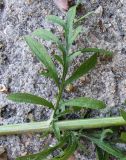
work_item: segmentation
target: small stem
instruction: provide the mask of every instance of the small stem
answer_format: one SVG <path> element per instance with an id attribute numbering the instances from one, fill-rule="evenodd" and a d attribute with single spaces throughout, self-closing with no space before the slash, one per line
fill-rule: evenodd
<path id="1" fill-rule="evenodd" d="M 91 119 L 73 120 L 68 120 L 56 122 L 56 124 L 60 129 L 61 130 L 70 130 L 87 129 L 104 128 L 113 126 L 122 126 L 126 125 L 126 121 L 121 117 L 110 117 L 108 118 L 99 118 Z M 37 132 L 48 131 L 52 132 L 52 125 L 50 125 L 50 121 L 44 121 L 42 122 L 33 122 L 29 123 L 17 124 L 8 125 L 0 126 L 0 135 L 20 134 L 24 133 L 33 132 Z"/>

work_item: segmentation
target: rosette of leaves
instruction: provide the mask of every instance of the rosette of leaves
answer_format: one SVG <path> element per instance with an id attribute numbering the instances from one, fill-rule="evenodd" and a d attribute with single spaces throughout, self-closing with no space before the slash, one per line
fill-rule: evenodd
<path id="1" fill-rule="evenodd" d="M 88 73 L 96 66 L 99 55 L 100 54 L 104 55 L 111 56 L 111 52 L 103 49 L 93 48 L 80 48 L 72 53 L 71 52 L 71 47 L 73 43 L 82 30 L 82 26 L 77 26 L 78 22 L 81 21 L 89 15 L 91 14 L 88 14 L 79 19 L 75 19 L 76 15 L 76 5 L 75 7 L 70 8 L 66 16 L 66 20 L 61 19 L 57 16 L 51 15 L 47 17 L 47 20 L 53 23 L 62 27 L 64 31 L 64 41 L 61 41 L 61 39 L 53 34 L 52 32 L 45 29 L 38 29 L 33 32 L 31 36 L 25 36 L 25 40 L 30 48 L 33 54 L 37 55 L 36 56 L 45 67 L 47 72 L 44 71 L 40 74 L 43 76 L 48 77 L 54 81 L 58 89 L 56 100 L 56 104 L 53 103 L 41 97 L 27 93 L 18 93 L 10 94 L 7 98 L 13 101 L 23 103 L 29 103 L 44 106 L 49 108 L 53 110 L 50 120 L 50 125 L 52 126 L 52 130 L 54 134 L 57 139 L 57 143 L 54 147 L 50 147 L 40 152 L 35 154 L 17 158 L 17 160 L 47 160 L 49 155 L 56 150 L 60 150 L 60 154 L 50 160 L 67 160 L 75 151 L 80 144 L 79 138 L 84 137 L 91 141 L 96 145 L 97 153 L 97 159 L 102 160 L 107 160 L 110 154 L 111 155 L 120 159 L 124 159 L 124 154 L 120 151 L 106 142 L 105 139 L 108 133 L 114 133 L 109 129 L 98 133 L 90 134 L 80 131 L 76 132 L 67 130 L 60 130 L 56 123 L 60 117 L 71 112 L 71 108 L 77 109 L 75 107 L 89 109 L 102 109 L 106 107 L 105 103 L 101 101 L 87 97 L 78 97 L 67 100 L 63 99 L 62 96 L 64 90 L 67 85 L 77 80 L 82 76 Z M 63 70 L 61 78 L 58 73 L 55 65 L 52 59 L 48 53 L 45 47 L 39 41 L 34 38 L 39 37 L 46 41 L 50 41 L 56 44 L 61 54 L 54 54 L 53 57 L 61 66 Z M 86 60 L 68 77 L 68 70 L 74 58 L 85 53 L 90 53 L 90 57 Z"/>

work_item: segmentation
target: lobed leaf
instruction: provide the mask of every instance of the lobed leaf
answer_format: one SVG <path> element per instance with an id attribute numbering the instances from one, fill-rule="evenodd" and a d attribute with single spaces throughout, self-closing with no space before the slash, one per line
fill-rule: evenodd
<path id="1" fill-rule="evenodd" d="M 45 66 L 47 69 L 49 73 L 51 78 L 54 80 L 58 87 L 59 84 L 59 81 L 56 69 L 53 62 L 52 61 L 50 56 L 48 55 L 46 50 L 44 46 L 35 40 L 30 37 L 31 36 L 26 36 L 25 39 L 27 43 L 32 51 Z"/>
<path id="2" fill-rule="evenodd" d="M 106 107 L 105 103 L 101 101 L 90 98 L 84 97 L 80 97 L 78 98 L 72 99 L 62 102 L 61 105 L 62 107 L 67 106 L 69 106 L 76 107 L 76 106 L 84 108 L 97 109 L 102 109 Z"/>
<path id="3" fill-rule="evenodd" d="M 122 132 L 121 135 L 120 139 L 124 142 L 126 143 L 126 132 Z"/>
<path id="4" fill-rule="evenodd" d="M 109 144 L 110 143 L 104 142 L 99 139 L 93 138 L 95 137 L 85 136 L 100 148 L 106 152 L 113 156 L 115 156 L 115 157 L 120 159 L 125 157 L 125 155 L 119 150 L 115 147 L 114 147 Z"/>
<path id="5" fill-rule="evenodd" d="M 72 7 L 71 7 L 68 12 L 67 14 L 66 21 L 66 30 L 67 44 L 68 44 L 67 49 L 69 50 L 71 43 L 72 40 L 71 39 L 73 35 L 73 26 L 76 13 L 76 6 Z"/>
<path id="6" fill-rule="evenodd" d="M 112 52 L 111 51 L 103 50 L 105 49 L 93 48 L 84 48 L 79 50 L 83 53 L 84 52 L 91 52 L 98 53 L 104 55 L 112 56 Z"/>
<path id="7" fill-rule="evenodd" d="M 61 57 L 58 55 L 54 55 L 54 58 L 62 65 L 63 65 L 63 61 Z"/>
<path id="8" fill-rule="evenodd" d="M 65 27 L 65 21 L 58 17 L 59 16 L 50 15 L 48 17 L 47 15 L 47 20 L 51 22 L 59 25 L 63 27 L 64 29 Z"/>
<path id="9" fill-rule="evenodd" d="M 108 134 L 112 134 L 114 132 L 110 129 L 104 129 L 101 134 L 100 140 L 102 141 L 106 138 Z"/>
<path id="10" fill-rule="evenodd" d="M 121 115 L 126 122 L 126 112 L 125 111 L 121 109 L 121 111 L 120 109 Z"/>
<path id="11" fill-rule="evenodd" d="M 54 107 L 52 103 L 48 101 L 43 98 L 30 94 L 26 93 L 13 93 L 15 94 L 11 94 L 7 96 L 8 99 L 14 101 L 14 102 L 25 103 L 29 103 L 38 105 L 42 105 L 48 107 L 52 109 L 54 109 Z"/>
<path id="12" fill-rule="evenodd" d="M 32 33 L 32 34 L 41 38 L 45 40 L 51 41 L 57 43 L 61 42 L 59 40 L 52 32 L 45 29 L 39 28 L 41 29 L 38 29 Z"/>
<path id="13" fill-rule="evenodd" d="M 97 63 L 97 54 L 95 54 L 92 56 L 82 64 L 81 65 L 72 75 L 71 77 L 66 80 L 65 85 L 67 85 L 67 84 L 71 83 L 79 78 L 85 74 L 87 74 L 90 70 L 94 68 Z"/>

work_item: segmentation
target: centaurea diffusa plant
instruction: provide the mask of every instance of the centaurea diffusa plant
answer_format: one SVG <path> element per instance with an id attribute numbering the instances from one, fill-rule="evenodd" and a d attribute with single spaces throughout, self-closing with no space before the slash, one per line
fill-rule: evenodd
<path id="1" fill-rule="evenodd" d="M 71 113 L 71 109 L 75 111 L 77 107 L 77 109 L 102 109 L 106 107 L 105 103 L 101 101 L 94 99 L 86 97 L 79 97 L 66 100 L 62 97 L 65 87 L 70 84 L 77 80 L 82 76 L 86 74 L 90 71 L 96 66 L 98 58 L 100 54 L 107 56 L 111 56 L 111 52 L 102 49 L 94 48 L 80 48 L 75 52 L 71 53 L 71 47 L 73 43 L 82 30 L 82 26 L 76 27 L 79 21 L 83 20 L 87 15 L 75 20 L 77 6 L 73 6 L 75 7 L 70 8 L 68 12 L 65 21 L 56 16 L 52 15 L 47 17 L 48 21 L 52 22 L 63 27 L 64 33 L 64 43 L 56 36 L 51 32 L 45 29 L 38 29 L 32 33 L 32 36 L 25 36 L 25 39 L 31 50 L 47 69 L 40 74 L 43 76 L 48 77 L 54 81 L 58 89 L 56 100 L 55 104 L 41 97 L 40 97 L 26 93 L 20 93 L 10 94 L 7 98 L 16 102 L 36 104 L 37 105 L 41 105 L 53 110 L 52 114 L 49 120 L 42 122 L 32 122 L 28 123 L 11 125 L 1 126 L 0 129 L 0 135 L 17 134 L 27 132 L 52 132 L 57 139 L 57 143 L 54 147 L 50 147 L 40 152 L 35 154 L 17 158 L 17 160 L 47 160 L 49 155 L 55 150 L 59 150 L 59 154 L 50 160 L 67 160 L 75 151 L 80 144 L 80 138 L 86 138 L 92 142 L 96 146 L 96 150 L 97 160 L 109 160 L 110 156 L 116 157 L 121 160 L 125 160 L 125 154 L 120 150 L 116 146 L 117 140 L 113 139 L 113 135 L 118 132 L 116 129 L 112 130 L 111 128 L 108 129 L 108 127 L 113 127 L 124 125 L 126 125 L 126 113 L 123 111 L 121 111 L 122 116 L 118 117 L 114 117 L 94 119 L 86 119 L 64 120 L 60 121 L 59 119 L 67 114 Z M 61 54 L 62 55 L 57 54 L 53 55 L 55 59 L 61 66 L 63 70 L 62 76 L 60 77 L 52 60 L 44 46 L 32 37 L 38 37 L 44 39 L 42 40 L 51 41 L 56 44 Z M 92 55 L 86 60 L 68 77 L 68 71 L 69 67 L 74 59 L 78 56 L 88 52 Z M 123 132 L 121 135 L 121 139 L 118 139 L 118 142 L 126 143 L 126 133 Z M 94 128 L 102 128 L 101 130 L 97 130 Z M 91 131 L 86 129 L 95 129 Z"/>

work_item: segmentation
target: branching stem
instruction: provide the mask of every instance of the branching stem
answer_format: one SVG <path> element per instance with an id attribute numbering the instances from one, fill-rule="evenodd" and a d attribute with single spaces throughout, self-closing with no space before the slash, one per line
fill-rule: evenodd
<path id="1" fill-rule="evenodd" d="M 60 121 L 56 122 L 56 124 L 60 129 L 61 130 L 69 130 L 86 129 L 91 129 L 100 128 L 113 127 L 122 126 L 126 125 L 126 121 L 121 117 L 111 117 L 107 118 L 103 118 L 89 119 L 71 120 Z M 31 132 L 29 133 L 36 132 L 44 132 L 48 131 L 52 132 L 52 126 L 49 121 L 44 121 L 42 122 L 33 122 L 29 123 L 17 124 L 8 125 L 0 126 L 0 135 L 20 134 L 26 133 Z"/>

